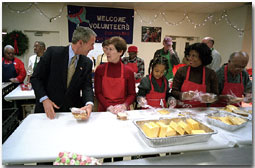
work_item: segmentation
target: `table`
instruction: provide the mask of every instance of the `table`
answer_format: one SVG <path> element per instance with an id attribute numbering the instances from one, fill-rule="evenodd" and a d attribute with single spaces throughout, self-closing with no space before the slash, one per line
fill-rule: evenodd
<path id="1" fill-rule="evenodd" d="M 117 120 L 114 114 L 107 112 L 93 112 L 88 121 L 78 121 L 74 119 L 71 113 L 57 113 L 56 119 L 52 120 L 48 119 L 45 114 L 29 114 L 20 125 L 2 146 L 2 160 L 3 164 L 19 164 L 39 162 L 53 162 L 57 157 L 59 152 L 66 151 L 78 153 L 84 155 L 100 158 L 140 155 L 174 152 L 198 151 L 231 148 L 240 144 L 252 144 L 252 125 L 251 121 L 244 127 L 234 132 L 225 135 L 224 131 L 217 127 L 218 133 L 213 135 L 207 142 L 189 144 L 154 148 L 148 146 L 140 136 L 138 130 L 132 122 L 133 119 L 146 118 L 156 118 L 162 116 L 158 113 L 153 115 L 152 113 L 144 110 L 136 110 L 132 111 L 128 111 L 129 116 L 129 120 L 125 121 Z M 196 116 L 202 118 L 206 111 L 202 111 Z M 247 136 L 242 134 L 238 137 L 239 132 L 247 132 Z M 174 117 L 178 113 L 171 113 L 168 115 Z"/>
<path id="2" fill-rule="evenodd" d="M 18 100 L 31 99 L 35 99 L 35 97 L 34 90 L 24 91 L 21 90 L 21 86 L 20 85 L 11 92 L 4 97 L 5 100 L 8 101 Z"/>

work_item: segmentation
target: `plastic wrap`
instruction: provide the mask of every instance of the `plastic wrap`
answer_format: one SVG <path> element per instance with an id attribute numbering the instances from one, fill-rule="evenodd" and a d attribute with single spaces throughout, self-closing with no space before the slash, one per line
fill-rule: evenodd
<path id="1" fill-rule="evenodd" d="M 88 118 L 88 116 L 87 111 L 79 109 L 80 108 L 73 107 L 71 108 L 70 109 L 75 119 L 80 120 L 87 120 Z"/>

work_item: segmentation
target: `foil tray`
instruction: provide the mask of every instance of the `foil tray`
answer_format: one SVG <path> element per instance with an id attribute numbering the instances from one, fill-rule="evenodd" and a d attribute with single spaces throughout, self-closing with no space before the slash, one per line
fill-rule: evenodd
<path id="1" fill-rule="evenodd" d="M 216 134 L 217 132 L 218 131 L 211 128 L 207 125 L 201 121 L 192 117 L 178 117 L 176 118 L 164 118 L 145 120 L 135 120 L 133 121 L 134 125 L 138 128 L 139 132 L 139 134 L 148 145 L 152 147 L 160 147 L 176 145 L 188 144 L 193 143 L 197 143 L 204 142 L 208 141 L 212 134 Z M 172 121 L 178 122 L 181 120 L 185 121 L 187 118 L 191 118 L 196 121 L 199 122 L 200 126 L 200 128 L 204 130 L 207 133 L 203 134 L 188 134 L 172 136 L 161 138 L 151 138 L 149 137 L 143 132 L 142 127 L 144 123 L 153 121 L 153 122 L 157 121 L 161 121 L 168 125 Z"/>
<path id="2" fill-rule="evenodd" d="M 212 125 L 216 126 L 229 131 L 233 131 L 245 126 L 247 123 L 248 119 L 245 117 L 243 117 L 239 115 L 232 113 L 228 112 L 218 111 L 218 112 L 207 114 L 209 115 L 206 115 L 208 123 Z M 222 117 L 229 116 L 238 117 L 244 119 L 246 122 L 240 125 L 230 125 L 223 122 L 222 121 L 211 118 L 209 118 L 213 116 L 216 117 Z"/>

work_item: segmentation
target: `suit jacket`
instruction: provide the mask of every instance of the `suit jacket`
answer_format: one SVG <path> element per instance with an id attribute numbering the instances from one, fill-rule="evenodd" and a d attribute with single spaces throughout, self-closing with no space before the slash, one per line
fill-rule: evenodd
<path id="1" fill-rule="evenodd" d="M 67 88 L 67 77 L 69 54 L 69 46 L 64 47 L 60 46 L 55 46 L 51 47 L 48 47 L 47 50 L 41 58 L 31 78 L 32 87 L 34 90 L 36 98 L 36 105 L 35 112 L 44 112 L 43 104 L 39 102 L 40 98 L 47 95 L 51 101 L 61 108 L 59 110 L 55 109 L 56 112 L 60 111 L 63 112 L 70 111 L 70 107 L 82 107 L 89 101 L 93 102 L 93 97 L 94 95 L 92 87 L 92 61 L 87 57 L 83 55 L 80 55 L 77 64 L 75 72 L 70 83 L 69 88 Z M 82 97 L 79 95 L 82 89 Z"/>

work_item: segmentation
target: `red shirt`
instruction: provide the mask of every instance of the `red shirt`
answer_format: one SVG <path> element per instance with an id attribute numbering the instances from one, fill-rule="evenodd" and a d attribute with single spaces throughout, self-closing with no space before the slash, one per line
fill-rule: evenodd
<path id="1" fill-rule="evenodd" d="M 125 104 L 128 106 L 134 102 L 136 96 L 135 87 L 135 81 L 134 74 L 132 71 L 128 66 L 124 65 L 124 73 L 126 92 L 126 97 Z M 94 85 L 95 89 L 95 93 L 96 97 L 106 109 L 109 105 L 110 106 L 105 99 L 102 93 L 102 78 L 104 75 L 105 69 L 105 65 L 107 64 L 101 64 L 101 65 L 97 67 L 95 74 Z M 107 76 L 110 77 L 115 78 L 119 78 L 121 75 L 121 65 L 119 61 L 117 64 L 111 63 L 109 63 L 108 67 L 108 71 Z M 114 88 L 112 88 L 112 91 L 114 91 Z"/>
<path id="2" fill-rule="evenodd" d="M 26 71 L 24 65 L 24 63 L 19 59 L 15 57 L 14 56 L 14 61 L 13 63 L 16 71 L 18 75 L 16 78 L 17 78 L 20 83 L 22 83 L 24 80 L 26 76 Z M 2 62 L 4 59 L 4 64 L 9 64 L 13 62 L 5 59 L 5 61 L 3 56 L 2 58 Z"/>

